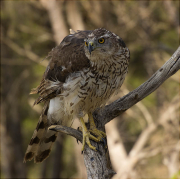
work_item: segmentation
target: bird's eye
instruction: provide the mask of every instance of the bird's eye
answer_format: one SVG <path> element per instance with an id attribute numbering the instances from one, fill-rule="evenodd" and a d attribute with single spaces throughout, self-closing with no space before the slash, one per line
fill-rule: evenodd
<path id="1" fill-rule="evenodd" d="M 101 38 L 97 41 L 102 44 L 103 43 L 105 42 L 105 39 L 103 38 Z"/>
<path id="2" fill-rule="evenodd" d="M 88 46 L 88 44 L 85 40 L 85 45 Z"/>

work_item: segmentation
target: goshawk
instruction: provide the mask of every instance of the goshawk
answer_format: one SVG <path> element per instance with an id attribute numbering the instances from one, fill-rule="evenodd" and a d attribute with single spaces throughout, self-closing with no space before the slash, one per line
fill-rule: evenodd
<path id="1" fill-rule="evenodd" d="M 128 66 L 130 57 L 130 53 L 123 40 L 117 35 L 103 28 L 99 28 L 92 31 L 71 31 L 71 34 L 65 37 L 61 43 L 50 52 L 48 56 L 50 60 L 39 86 L 31 91 L 32 95 L 38 92 L 39 96 L 35 102 L 35 105 L 44 101 L 44 107 L 38 123 L 27 149 L 24 159 L 25 162 L 34 158 L 34 162 L 41 162 L 48 157 L 51 150 L 52 145 L 55 141 L 57 136 L 57 132 L 48 130 L 48 127 L 52 125 L 66 125 L 66 122 L 78 118 L 81 124 L 83 136 L 83 143 L 82 152 L 86 143 L 91 149 L 96 150 L 95 146 L 92 146 L 89 139 L 92 139 L 97 142 L 101 141 L 102 138 L 105 137 L 105 133 L 97 129 L 93 120 L 92 113 L 96 108 L 104 106 L 109 98 L 118 91 L 122 84 L 128 71 Z M 83 118 L 87 113 L 89 117 L 90 128 L 88 131 Z"/>

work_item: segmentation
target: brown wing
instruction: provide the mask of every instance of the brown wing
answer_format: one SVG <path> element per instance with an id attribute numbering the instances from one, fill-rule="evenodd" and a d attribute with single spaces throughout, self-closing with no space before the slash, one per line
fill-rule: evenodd
<path id="1" fill-rule="evenodd" d="M 47 67 L 42 80 L 40 84 L 37 88 L 33 89 L 32 90 L 30 94 L 34 94 L 38 93 L 39 95 L 38 99 L 36 100 L 34 104 L 38 104 L 39 103 L 50 99 L 54 97 L 58 94 L 61 93 L 61 89 L 63 84 L 66 80 L 68 76 L 72 73 L 76 71 L 80 71 L 84 68 L 88 68 L 90 65 L 90 63 L 84 52 L 84 40 L 91 31 L 78 31 L 77 33 L 71 34 L 65 37 L 62 42 L 51 51 L 48 56 L 50 59 L 49 65 Z"/>

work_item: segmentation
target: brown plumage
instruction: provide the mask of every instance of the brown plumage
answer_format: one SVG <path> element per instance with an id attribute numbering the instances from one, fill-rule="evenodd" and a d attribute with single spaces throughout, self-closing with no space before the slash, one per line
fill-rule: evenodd
<path id="1" fill-rule="evenodd" d="M 37 104 L 41 102 L 45 102 L 43 110 L 38 123 L 26 152 L 24 159 L 25 162 L 34 158 L 35 162 L 41 162 L 46 158 L 47 158 L 51 150 L 52 145 L 56 139 L 57 132 L 47 130 L 49 126 L 55 124 L 65 125 L 65 123 L 75 118 L 82 118 L 86 113 L 90 114 L 98 107 L 103 106 L 113 93 L 114 94 L 120 88 L 128 71 L 128 65 L 130 56 L 129 51 L 122 39 L 118 36 L 111 32 L 101 28 L 93 31 L 81 31 L 75 32 L 64 38 L 62 42 L 49 53 L 48 58 L 50 58 L 49 64 L 47 67 L 42 80 L 39 86 L 31 91 L 31 94 L 39 93 L 39 97 L 34 104 Z"/>
<path id="2" fill-rule="evenodd" d="M 34 94 L 38 93 L 40 95 L 38 99 L 36 100 L 34 104 L 37 104 L 51 98 L 56 96 L 58 94 L 57 93 L 61 94 L 61 87 L 62 85 L 70 74 L 76 71 L 80 71 L 81 69 L 90 67 L 90 63 L 84 52 L 84 40 L 91 31 L 80 31 L 72 35 L 66 36 L 63 40 L 59 45 L 52 49 L 48 56 L 50 59 L 49 65 L 47 67 L 42 80 L 40 84 L 37 88 L 32 90 L 30 94 Z M 57 79 L 59 83 L 54 87 L 49 89 L 48 87 L 51 86 L 52 80 L 53 82 L 57 81 Z"/>

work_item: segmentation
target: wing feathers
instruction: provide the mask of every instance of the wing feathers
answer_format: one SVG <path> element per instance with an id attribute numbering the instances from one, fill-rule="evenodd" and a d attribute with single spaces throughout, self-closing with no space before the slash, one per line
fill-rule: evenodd
<path id="1" fill-rule="evenodd" d="M 90 62 L 86 56 L 85 57 L 84 48 L 84 40 L 91 31 L 76 31 L 78 32 L 73 31 L 70 35 L 65 37 L 62 42 L 49 53 L 48 58 L 50 58 L 50 61 L 48 66 L 47 67 L 42 80 L 40 84 L 37 88 L 32 89 L 30 94 L 36 94 L 38 93 L 40 95 L 34 104 L 38 104 L 39 103 L 50 99 L 54 97 L 62 92 L 61 88 L 62 88 L 63 83 L 65 83 L 67 79 L 71 74 L 75 72 L 80 71 L 84 68 L 88 68 L 90 66 Z"/>
<path id="2" fill-rule="evenodd" d="M 24 162 L 34 159 L 35 162 L 41 162 L 48 157 L 51 150 L 51 148 L 57 137 L 57 133 L 53 131 L 50 131 L 46 128 L 48 127 L 47 118 L 47 113 L 49 102 L 49 100 L 55 97 L 59 94 L 63 92 L 63 85 L 71 74 L 75 72 L 80 71 L 84 68 L 90 67 L 90 62 L 85 55 L 84 50 L 84 40 L 91 31 L 71 31 L 71 34 L 63 39 L 63 41 L 48 54 L 48 58 L 51 58 L 42 79 L 41 83 L 38 87 L 31 90 L 30 94 L 39 94 L 39 96 L 36 100 L 34 104 L 37 104 L 44 101 L 45 105 L 36 128 L 34 132 L 31 140 L 29 144 L 24 158 Z"/>
<path id="3" fill-rule="evenodd" d="M 37 88 L 32 90 L 31 93 L 32 94 L 37 94 L 38 92 L 39 96 L 34 103 L 34 105 L 39 103 L 50 99 L 54 97 L 56 97 L 57 94 L 61 93 L 62 89 L 61 91 L 62 87 L 63 83 L 62 83 L 58 81 L 55 82 L 48 80 L 43 79 L 41 83 Z"/>

